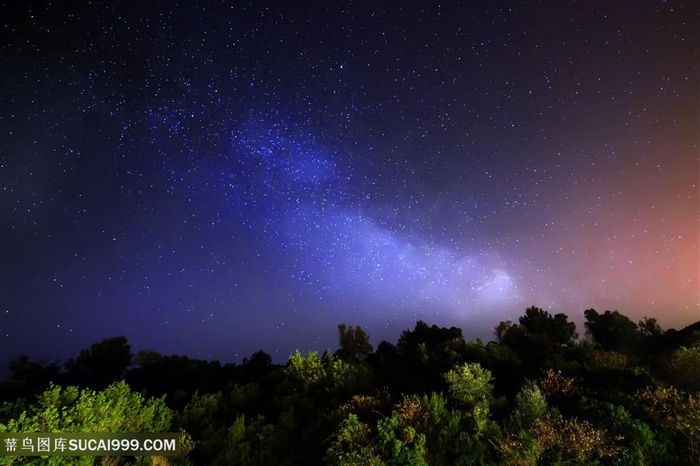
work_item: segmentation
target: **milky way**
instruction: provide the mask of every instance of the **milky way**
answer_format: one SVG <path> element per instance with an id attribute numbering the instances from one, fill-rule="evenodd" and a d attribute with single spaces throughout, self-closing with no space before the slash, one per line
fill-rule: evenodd
<path id="1" fill-rule="evenodd" d="M 2 12 L 0 116 L 0 223 L 2 259 L 0 329 L 4 354 L 64 358 L 102 338 L 125 334 L 135 347 L 234 362 L 260 348 L 282 362 L 291 351 L 335 348 L 337 323 L 362 324 L 374 342 L 393 341 L 419 318 L 431 324 L 463 326 L 466 336 L 488 338 L 498 321 L 517 318 L 530 304 L 570 315 L 580 325 L 584 308 L 617 309 L 635 319 L 653 315 L 666 327 L 680 327 L 700 318 L 698 107 L 699 12 L 696 2 L 537 3 L 519 2 L 385 6 L 345 2 L 311 5 L 211 1 L 181 6 L 148 2 L 96 3 L 72 6 L 19 4 Z"/>
<path id="2" fill-rule="evenodd" d="M 228 182 L 227 199 L 237 199 L 235 210 L 260 222 L 255 227 L 267 234 L 292 257 L 296 277 L 310 285 L 322 287 L 338 294 L 349 291 L 394 303 L 425 302 L 432 305 L 443 303 L 457 314 L 470 303 L 478 309 L 512 297 L 513 283 L 501 264 L 484 250 L 468 253 L 456 246 L 450 247 L 439 246 L 423 238 L 420 233 L 402 234 L 406 227 L 405 223 L 395 221 L 379 223 L 369 195 L 349 189 L 354 177 L 351 167 L 340 168 L 311 139 L 301 143 L 284 133 L 277 124 L 267 129 L 256 123 L 253 136 L 247 131 L 237 132 L 233 139 L 235 159 L 242 161 L 244 183 L 238 183 L 239 176 L 226 172 L 222 174 Z"/>

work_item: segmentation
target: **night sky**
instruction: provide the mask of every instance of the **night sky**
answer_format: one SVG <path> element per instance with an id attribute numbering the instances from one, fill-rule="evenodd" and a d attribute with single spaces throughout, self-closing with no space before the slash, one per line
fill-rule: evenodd
<path id="1" fill-rule="evenodd" d="M 0 19 L 0 357 L 69 358 L 103 338 L 125 334 L 134 348 L 234 363 L 262 348 L 282 363 L 292 351 L 337 349 L 337 324 L 362 325 L 375 345 L 384 339 L 393 342 L 417 321 L 464 328 L 465 337 L 489 339 L 498 321 L 517 319 L 529 305 L 568 314 L 580 327 L 584 309 L 617 310 L 637 321 L 644 316 L 657 317 L 663 328 L 679 328 L 700 319 L 700 217 L 698 145 L 699 123 L 700 5 L 697 1 L 488 1 L 462 2 L 293 1 L 285 2 L 90 1 L 70 2 L 30 1 L 2 2 Z"/>

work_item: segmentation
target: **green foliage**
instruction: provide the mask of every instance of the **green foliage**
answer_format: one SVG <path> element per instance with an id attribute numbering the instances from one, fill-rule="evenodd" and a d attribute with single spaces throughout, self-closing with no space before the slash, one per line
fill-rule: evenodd
<path id="1" fill-rule="evenodd" d="M 543 394 L 537 384 L 527 379 L 515 398 L 515 405 L 510 417 L 506 430 L 498 437 L 496 444 L 506 464 L 513 465 L 536 465 L 545 448 L 534 432 L 537 424 L 550 415 L 551 411 Z"/>
<path id="2" fill-rule="evenodd" d="M 285 371 L 288 376 L 300 382 L 306 387 L 317 385 L 327 377 L 326 369 L 319 356 L 318 352 L 310 352 L 305 358 L 298 350 L 289 358 L 289 364 Z"/>
<path id="3" fill-rule="evenodd" d="M 681 347 L 676 350 L 671 357 L 666 368 L 669 380 L 677 387 L 690 391 L 700 391 L 700 345 L 693 347 Z"/>
<path id="4" fill-rule="evenodd" d="M 274 434 L 274 429 L 272 425 L 266 424 L 262 416 L 258 416 L 251 421 L 247 421 L 245 415 L 239 415 L 228 429 L 224 448 L 216 452 L 215 460 L 210 464 L 226 466 L 249 466 L 258 465 L 262 466 L 273 463 L 270 447 Z"/>
<path id="5" fill-rule="evenodd" d="M 335 436 L 335 440 L 327 451 L 325 458 L 328 464 L 342 466 L 357 466 L 372 465 L 379 466 L 385 464 L 375 451 L 373 446 L 370 442 L 371 429 L 368 425 L 360 421 L 357 415 L 351 413 L 342 421 Z"/>
<path id="6" fill-rule="evenodd" d="M 62 388 L 54 385 L 40 395 L 36 404 L 32 405 L 17 418 L 11 419 L 5 424 L 0 424 L 0 432 L 11 432 L 15 433 L 32 432 L 54 433 L 67 432 L 98 433 L 167 432 L 171 426 L 172 412 L 165 405 L 163 398 L 146 400 L 138 393 L 133 393 L 125 382 L 118 382 L 101 391 L 81 390 L 75 387 Z M 32 459 L 29 464 L 94 464 L 94 457 L 51 457 Z M 3 464 L 13 464 L 13 461 L 20 461 L 19 457 L 9 459 Z"/>
<path id="7" fill-rule="evenodd" d="M 543 418 L 549 411 L 546 399 L 535 382 L 527 380 L 524 385 L 516 396 L 515 401 L 515 408 L 511 416 L 511 426 L 519 430 L 530 428 L 536 420 Z"/>
<path id="8" fill-rule="evenodd" d="M 625 407 L 583 397 L 581 401 L 581 407 L 589 418 L 604 427 L 609 436 L 615 439 L 616 444 L 622 447 L 620 456 L 616 464 L 630 466 L 640 466 L 652 463 L 659 459 L 667 447 L 657 436 L 648 424 L 634 417 Z"/>
<path id="9" fill-rule="evenodd" d="M 342 418 L 340 407 L 355 395 L 371 388 L 371 373 L 365 362 L 354 360 L 344 360 L 328 352 L 321 357 L 315 352 L 311 352 L 304 356 L 298 351 L 291 356 L 287 365 L 281 372 L 281 379 L 277 387 L 274 403 L 275 407 L 280 410 L 279 418 L 275 426 L 276 437 L 280 444 L 279 455 L 283 455 L 285 464 L 296 464 L 319 463 L 324 452 L 317 447 L 327 440 Z"/>
<path id="10" fill-rule="evenodd" d="M 7 432 L 163 432 L 169 429 L 172 417 L 172 411 L 165 406 L 163 398 L 145 400 L 141 394 L 132 392 L 126 383 L 118 382 L 101 391 L 94 391 L 87 389 L 80 390 L 75 387 L 63 388 L 53 385 L 39 397 L 37 404 L 32 406 L 30 410 L 22 413 L 19 418 L 10 420 L 6 425 L 0 425 L 0 429 Z"/>
<path id="11" fill-rule="evenodd" d="M 467 416 L 460 410 L 450 409 L 444 395 L 435 393 L 424 395 L 420 398 L 423 414 L 416 424 L 417 430 L 426 436 L 427 462 L 431 465 L 456 465 L 466 461 L 466 464 L 478 464 L 469 454 L 477 442 L 471 440 L 467 431 Z"/>
<path id="12" fill-rule="evenodd" d="M 428 395 L 416 396 L 406 396 L 394 405 L 390 415 L 381 417 L 373 424 L 361 422 L 357 414 L 351 412 L 341 424 L 333 437 L 334 441 L 327 452 L 326 459 L 331 464 L 404 464 L 446 466 L 482 464 L 492 464 L 495 460 L 490 444 L 496 433 L 494 429 L 478 435 L 474 432 L 470 415 L 462 410 L 449 408 L 447 401 L 442 394 L 432 393 Z"/>
<path id="13" fill-rule="evenodd" d="M 360 421 L 356 414 L 351 413 L 342 422 L 326 455 L 327 463 L 335 465 L 374 465 L 395 464 L 419 466 L 427 466 L 425 443 L 425 435 L 417 432 L 402 413 L 393 410 L 391 416 L 384 417 L 377 421 L 375 430 L 371 429 L 368 425 Z"/>
<path id="14" fill-rule="evenodd" d="M 223 427 L 225 423 L 225 410 L 223 405 L 221 392 L 201 395 L 196 392 L 189 402 L 176 417 L 176 421 L 178 425 L 183 427 L 197 438 L 213 435 L 215 431 Z"/>
<path id="15" fill-rule="evenodd" d="M 366 366 L 355 362 L 344 361 L 328 352 L 321 357 L 315 352 L 311 352 L 305 357 L 298 351 L 290 357 L 288 366 L 284 370 L 285 376 L 304 392 L 322 392 L 328 394 L 345 394 L 349 397 L 352 393 L 362 391 L 370 386 L 371 374 Z"/>
<path id="16" fill-rule="evenodd" d="M 485 430 L 489 419 L 489 406 L 493 398 L 491 381 L 492 377 L 491 372 L 483 368 L 477 363 L 463 363 L 450 370 L 445 374 L 445 378 L 448 384 L 450 394 L 471 416 L 475 424 L 476 431 L 481 432 Z"/>
<path id="17" fill-rule="evenodd" d="M 540 463 L 539 459 L 542 455 L 544 449 L 536 437 L 534 433 L 528 430 L 513 432 L 505 431 L 503 435 L 495 443 L 503 464 L 511 466 L 535 466 L 539 464 L 547 464 L 545 463 Z"/>
<path id="18" fill-rule="evenodd" d="M 231 391 L 230 398 L 232 409 L 242 411 L 249 407 L 259 405 L 261 401 L 264 401 L 262 391 L 260 385 L 257 383 L 250 383 L 242 386 L 236 385 Z"/>
<path id="19" fill-rule="evenodd" d="M 479 363 L 465 363 L 457 366 L 446 373 L 445 378 L 449 386 L 450 394 L 458 401 L 466 406 L 473 406 L 489 402 L 492 396 L 491 391 L 492 389 L 491 384 L 492 376 L 490 371 L 483 368 Z"/>
<path id="20" fill-rule="evenodd" d="M 700 459 L 700 347 L 696 343 L 698 323 L 680 331 L 662 332 L 655 319 L 644 319 L 637 325 L 617 312 L 586 310 L 586 329 L 591 339 L 574 344 L 575 326 L 562 314 L 553 315 L 531 306 L 515 325 L 504 321 L 496 329 L 497 342 L 464 342 L 461 330 L 417 323 L 414 330 L 403 332 L 396 346 L 383 341 L 374 354 L 361 327 L 339 326 L 341 349 L 336 353 L 294 353 L 285 367 L 274 366 L 269 355 L 260 351 L 235 366 L 143 351 L 137 355 L 138 365 L 125 374 L 144 394 L 132 392 L 124 381 L 98 391 L 53 385 L 47 390 L 41 386 L 57 375 L 56 367 L 18 358 L 12 367 L 13 378 L 0 386 L 0 395 L 11 395 L 0 409 L 0 431 L 89 432 L 166 431 L 173 415 L 161 398 L 146 398 L 145 393 L 167 394 L 181 438 L 194 451 L 186 458 L 137 458 L 135 464 L 279 465 L 311 464 L 464 466 L 469 465 L 606 465 L 697 464 Z M 71 379 L 93 387 L 122 372 L 128 351 L 125 339 L 111 339 L 90 347 L 68 365 Z M 134 458 L 0 458 L 0 464 L 125 464 Z M 113 366 L 98 367 L 111 354 L 122 354 Z"/>
<path id="21" fill-rule="evenodd" d="M 426 454 L 425 447 L 425 435 L 416 432 L 415 428 L 409 426 L 395 411 L 391 417 L 381 419 L 377 425 L 377 449 L 382 456 L 390 464 L 399 464 L 409 466 L 427 466 L 425 459 Z"/>
<path id="22" fill-rule="evenodd" d="M 636 394 L 635 399 L 639 407 L 647 412 L 651 420 L 657 422 L 658 427 L 668 429 L 677 440 L 677 445 L 682 447 L 683 454 L 677 454 L 677 458 L 689 459 L 698 464 L 700 460 L 700 393 L 686 393 L 674 387 L 656 386 L 658 387 L 649 387 Z"/>
<path id="23" fill-rule="evenodd" d="M 612 444 L 604 431 L 592 424 L 587 420 L 580 420 L 575 418 L 567 419 L 557 413 L 553 413 L 536 421 L 531 432 L 535 442 L 535 451 L 542 451 L 537 461 L 546 464 L 561 464 L 594 465 L 600 464 L 603 459 L 612 458 L 619 458 L 625 451 Z"/>

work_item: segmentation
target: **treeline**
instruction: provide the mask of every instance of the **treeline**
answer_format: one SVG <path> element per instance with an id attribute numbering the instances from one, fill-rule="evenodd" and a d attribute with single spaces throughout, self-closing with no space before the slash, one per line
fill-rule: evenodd
<path id="1" fill-rule="evenodd" d="M 579 338 L 575 324 L 564 314 L 552 314 L 531 306 L 516 323 L 507 321 L 495 326 L 495 341 L 464 341 L 461 328 L 442 328 L 419 321 L 412 330 L 404 330 L 396 344 L 383 341 L 374 349 L 361 326 L 338 326 L 339 348 L 336 352 L 293 354 L 285 365 L 275 365 L 267 353 L 259 351 L 235 365 L 161 354 L 148 350 L 133 355 L 125 337 L 111 338 L 95 344 L 61 366 L 20 357 L 10 362 L 10 378 L 0 383 L 0 432 L 181 432 L 182 456 L 167 458 L 110 458 L 109 464 L 295 465 L 684 465 L 700 465 L 700 322 L 680 330 L 662 330 L 655 319 L 646 318 L 636 323 L 618 312 L 585 310 L 585 338 Z M 0 458 L 0 464 L 100 464 L 101 458 L 7 458 Z"/>

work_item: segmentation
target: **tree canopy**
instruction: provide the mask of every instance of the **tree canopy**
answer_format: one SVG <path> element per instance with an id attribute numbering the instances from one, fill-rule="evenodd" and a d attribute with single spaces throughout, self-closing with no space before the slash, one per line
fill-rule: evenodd
<path id="1" fill-rule="evenodd" d="M 338 325 L 339 337 L 339 342 L 340 348 L 338 352 L 339 357 L 363 360 L 373 351 L 373 347 L 369 342 L 369 337 L 360 326 L 354 327 L 343 323 Z"/>
<path id="2" fill-rule="evenodd" d="M 605 350 L 616 351 L 629 351 L 633 350 L 640 340 L 640 333 L 637 324 L 624 315 L 617 311 L 605 311 L 602 315 L 592 308 L 584 311 L 585 320 L 584 324 L 588 337 L 589 335 L 596 345 Z M 645 324 L 646 328 L 650 324 Z"/>
<path id="3" fill-rule="evenodd" d="M 11 378 L 0 383 L 0 432 L 59 431 L 152 432 L 179 431 L 183 456 L 156 460 L 155 464 L 188 465 L 293 465 L 298 464 L 361 465 L 611 465 L 700 464 L 700 324 L 680 330 L 663 330 L 655 319 L 645 318 L 638 325 L 617 311 L 584 311 L 587 339 L 578 340 L 575 324 L 564 314 L 552 314 L 532 305 L 514 324 L 506 320 L 495 327 L 496 341 L 465 341 L 461 328 L 443 328 L 420 321 L 402 333 L 396 345 L 382 340 L 374 351 L 363 328 L 341 324 L 338 328 L 338 351 L 293 353 L 284 365 L 273 364 L 271 356 L 260 349 L 235 365 L 140 350 L 133 359 L 126 337 L 114 337 L 95 344 L 61 367 L 57 363 L 34 361 L 23 355 L 11 361 Z M 108 457 L 100 460 L 106 464 L 151 464 L 149 458 Z M 47 464 L 77 464 L 75 458 L 56 458 Z M 1 464 L 24 464 L 27 458 L 0 459 Z M 95 464 L 94 458 L 83 457 L 80 464 Z M 36 458 L 34 464 L 46 464 L 45 458 Z"/>

